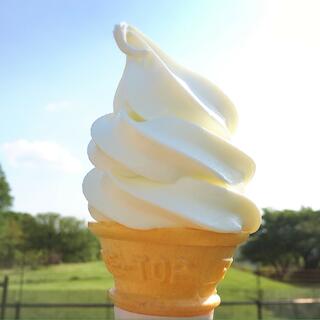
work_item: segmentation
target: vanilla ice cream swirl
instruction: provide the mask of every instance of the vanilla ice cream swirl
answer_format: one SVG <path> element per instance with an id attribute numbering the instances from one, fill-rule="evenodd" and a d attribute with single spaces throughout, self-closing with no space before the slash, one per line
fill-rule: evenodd
<path id="1" fill-rule="evenodd" d="M 245 185 L 254 174 L 255 165 L 252 159 L 229 142 L 237 124 L 237 112 L 228 97 L 216 86 L 201 76 L 177 64 L 136 28 L 123 23 L 115 26 L 114 37 L 119 48 L 126 56 L 126 66 L 115 95 L 113 112 L 98 119 L 92 125 L 91 134 L 92 138 L 88 147 L 88 155 L 95 168 L 88 173 L 83 182 L 83 189 L 92 217 L 98 221 L 111 220 L 135 229 L 170 228 L 194 228 L 226 233 L 253 232 L 257 230 L 260 224 L 260 212 L 256 205 L 238 191 L 238 185 Z"/>

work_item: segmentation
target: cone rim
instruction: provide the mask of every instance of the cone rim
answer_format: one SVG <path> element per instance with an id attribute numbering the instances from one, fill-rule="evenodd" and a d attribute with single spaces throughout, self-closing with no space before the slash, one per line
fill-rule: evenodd
<path id="1" fill-rule="evenodd" d="M 142 230 L 129 228 L 115 222 L 104 221 L 100 222 L 89 222 L 88 225 L 90 231 L 100 238 L 105 238 L 129 241 L 139 241 L 143 242 L 146 241 L 160 244 L 173 245 L 198 246 L 235 246 L 247 240 L 249 233 L 244 232 L 238 233 L 219 233 L 212 231 L 202 229 L 184 228 L 163 228 Z"/>

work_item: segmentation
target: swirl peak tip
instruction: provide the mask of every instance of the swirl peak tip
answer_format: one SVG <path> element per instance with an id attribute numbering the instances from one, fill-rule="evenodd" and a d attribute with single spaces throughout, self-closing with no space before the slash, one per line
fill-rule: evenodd
<path id="1" fill-rule="evenodd" d="M 128 27 L 129 26 L 127 22 L 123 21 L 122 21 L 119 23 L 114 25 L 113 33 L 119 32 L 118 31 Z"/>
<path id="2" fill-rule="evenodd" d="M 133 45 L 128 42 L 127 37 L 129 33 L 141 42 L 139 35 L 135 32 L 135 28 L 131 27 L 127 22 L 120 22 L 119 24 L 115 24 L 113 31 L 114 38 L 120 50 L 124 53 L 129 56 L 140 56 L 145 54 L 149 52 L 149 51 L 147 47 L 140 48 Z"/>

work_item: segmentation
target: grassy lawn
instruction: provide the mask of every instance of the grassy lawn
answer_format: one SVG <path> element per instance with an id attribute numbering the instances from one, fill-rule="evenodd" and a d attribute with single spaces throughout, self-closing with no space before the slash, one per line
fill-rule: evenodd
<path id="1" fill-rule="evenodd" d="M 35 270 L 25 270 L 22 302 L 61 302 L 65 303 L 69 302 L 80 303 L 102 303 L 106 301 L 106 289 L 113 286 L 113 280 L 110 274 L 107 272 L 103 263 L 99 262 L 57 265 Z M 256 298 L 257 282 L 256 276 L 252 273 L 232 268 L 227 274 L 224 280 L 219 287 L 219 293 L 223 301 L 244 300 L 252 300 Z M 21 319 L 112 319 L 112 311 L 105 309 L 28 309 L 23 309 L 21 315 Z M 275 281 L 261 277 L 260 281 L 265 299 L 269 299 L 273 300 L 302 297 L 320 297 L 320 288 L 315 288 L 299 287 Z M 228 306 L 221 306 L 216 312 L 215 319 L 230 319 L 245 320 L 256 319 L 256 310 L 255 306 L 238 306 L 234 307 Z M 20 274 L 18 270 L 0 271 L 0 277 L 7 273 L 10 279 L 9 292 L 9 302 L 13 302 L 18 298 Z M 277 319 L 271 310 L 264 310 L 264 319 Z M 7 314 L 8 319 L 13 318 L 13 313 L 8 311 Z M 294 310 L 295 314 L 298 314 L 298 310 Z M 283 313 L 278 310 L 277 314 Z"/>

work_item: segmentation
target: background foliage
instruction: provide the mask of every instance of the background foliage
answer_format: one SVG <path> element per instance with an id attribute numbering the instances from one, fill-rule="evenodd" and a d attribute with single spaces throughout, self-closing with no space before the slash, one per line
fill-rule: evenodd
<path id="1" fill-rule="evenodd" d="M 302 208 L 298 211 L 288 210 L 278 211 L 269 209 L 265 209 L 264 211 L 262 224 L 258 232 L 251 236 L 249 241 L 242 248 L 241 252 L 243 258 L 254 263 L 272 267 L 275 275 L 282 278 L 285 277 L 290 270 L 312 270 L 320 268 L 320 212 L 312 210 L 311 208 Z"/>
<path id="2" fill-rule="evenodd" d="M 72 217 L 61 216 L 57 213 L 43 213 L 35 215 L 10 211 L 13 199 L 10 193 L 10 187 L 0 166 L 0 268 L 10 268 L 22 263 L 34 267 L 41 265 L 55 264 L 63 262 L 85 262 L 99 259 L 99 244 L 97 240 L 88 230 L 84 222 Z M 288 210 L 282 210 L 264 209 L 261 227 L 241 249 L 241 259 L 250 262 L 254 266 L 268 267 L 268 275 L 284 279 L 288 274 L 292 274 L 305 270 L 320 270 L 320 211 L 315 211 L 310 208 L 302 208 L 298 211 Z"/>
<path id="3" fill-rule="evenodd" d="M 50 264 L 54 264 L 62 262 L 82 262 L 96 260 L 99 258 L 99 245 L 97 240 L 88 230 L 84 222 L 72 217 L 63 217 L 56 213 L 42 213 L 34 216 L 27 213 L 14 212 L 10 210 L 13 198 L 10 194 L 10 188 L 3 171 L 0 166 L 0 267 L 5 268 L 9 268 L 22 263 L 35 267 L 39 265 Z"/>

